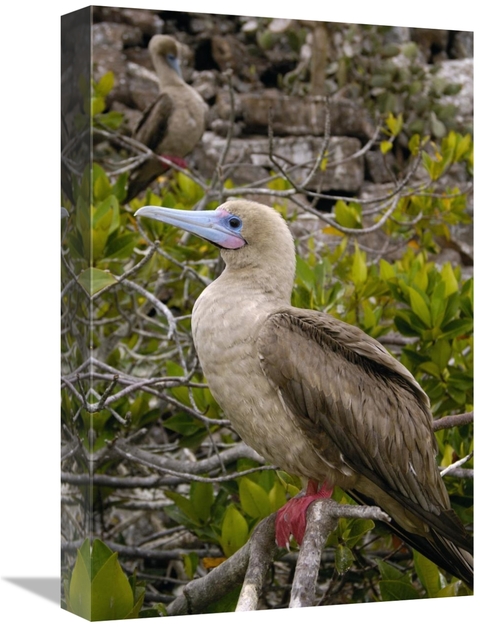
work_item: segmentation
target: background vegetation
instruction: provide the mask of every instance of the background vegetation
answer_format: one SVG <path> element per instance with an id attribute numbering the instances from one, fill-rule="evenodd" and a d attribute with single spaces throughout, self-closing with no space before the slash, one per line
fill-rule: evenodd
<path id="1" fill-rule="evenodd" d="M 233 610 L 242 584 L 241 573 L 218 580 L 215 572 L 230 573 L 230 565 L 240 563 L 254 529 L 301 489 L 298 479 L 266 464 L 240 440 L 210 394 L 197 361 L 190 333 L 190 313 L 197 296 L 223 269 L 215 248 L 162 223 L 135 219 L 134 212 L 145 203 L 180 208 L 212 208 L 228 197 L 244 195 L 270 204 L 286 218 L 297 237 L 297 274 L 292 304 L 318 309 L 358 326 L 387 346 L 412 372 L 430 397 L 435 418 L 456 417 L 437 430 L 440 467 L 455 465 L 444 477 L 455 509 L 468 527 L 472 524 L 473 282 L 459 266 L 435 261 L 453 226 L 469 223 L 473 154 L 471 133 L 454 129 L 450 111 L 415 104 L 416 89 L 406 76 L 381 79 L 390 69 L 390 51 L 378 50 L 367 68 L 363 52 L 338 66 L 344 81 L 362 94 L 381 121 L 371 142 L 384 156 L 397 151 L 400 167 L 390 192 L 375 200 L 330 196 L 331 212 L 318 211 L 316 204 L 323 192 L 305 188 L 288 170 L 277 167 L 259 187 L 236 187 L 230 179 L 220 178 L 220 168 L 210 181 L 191 171 L 175 168 L 152 189 L 124 206 L 129 171 L 112 172 L 97 158 L 62 198 L 70 216 L 62 220 L 62 327 L 63 539 L 64 595 L 68 609 L 84 615 L 88 606 L 75 591 L 83 589 L 92 602 L 92 619 L 161 615 L 187 612 L 175 596 L 212 577 L 199 607 L 193 592 L 191 611 L 213 612 Z M 466 589 L 406 547 L 380 523 L 369 519 L 342 518 L 329 534 L 319 570 L 314 604 L 346 603 L 468 594 Z M 124 157 L 120 115 L 106 110 L 106 97 L 113 85 L 112 73 L 93 84 L 89 110 L 96 139 L 95 155 L 116 151 L 116 162 Z M 259 608 L 288 607 L 297 558 L 296 546 L 278 552 L 264 580 Z M 326 132 L 324 149 L 311 169 L 323 169 L 331 158 Z M 110 593 L 120 600 L 109 615 L 109 602 L 95 600 Z M 352 503 L 338 488 L 334 496 L 344 504 Z M 437 104 L 440 94 L 435 91 L 428 96 Z"/>

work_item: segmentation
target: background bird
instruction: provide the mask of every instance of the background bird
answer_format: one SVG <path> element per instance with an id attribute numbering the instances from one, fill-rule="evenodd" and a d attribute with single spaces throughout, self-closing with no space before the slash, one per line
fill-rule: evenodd
<path id="1" fill-rule="evenodd" d="M 290 306 L 295 272 L 295 249 L 292 236 L 283 218 L 270 207 L 243 200 L 228 201 L 214 211 L 190 212 L 151 206 L 141 208 L 136 215 L 157 219 L 187 230 L 219 246 L 226 266 L 222 274 L 202 292 L 193 309 L 192 328 L 195 345 L 209 388 L 242 439 L 265 458 L 290 473 L 301 476 L 307 484 L 306 496 L 292 499 L 277 513 L 276 542 L 284 546 L 292 533 L 300 543 L 305 529 L 305 511 L 312 500 L 330 496 L 336 484 L 362 503 L 377 504 L 391 516 L 391 527 L 406 541 L 431 560 L 472 587 L 473 579 L 472 540 L 453 510 L 435 459 L 437 450 L 428 398 L 409 371 L 379 343 L 357 328 L 321 312 Z"/>
<path id="2" fill-rule="evenodd" d="M 183 80 L 179 63 L 179 45 L 173 37 L 166 35 L 154 35 L 151 40 L 148 47 L 152 62 L 158 77 L 160 93 L 154 102 L 146 109 L 133 134 L 133 138 L 139 141 L 156 153 L 180 165 L 185 165 L 183 158 L 192 151 L 201 138 L 205 129 L 208 107 L 197 91 Z M 157 158 L 151 158 L 137 169 L 130 177 L 126 201 L 128 202 L 142 191 L 169 167 Z"/>

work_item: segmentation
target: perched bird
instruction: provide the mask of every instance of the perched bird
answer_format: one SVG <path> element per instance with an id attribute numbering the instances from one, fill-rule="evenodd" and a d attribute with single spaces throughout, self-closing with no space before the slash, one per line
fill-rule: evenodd
<path id="1" fill-rule="evenodd" d="M 227 201 L 213 211 L 186 211 L 148 206 L 141 208 L 136 215 L 157 219 L 182 228 L 220 246 L 226 269 L 202 292 L 193 309 L 192 326 L 194 342 L 209 388 L 242 439 L 268 460 L 290 473 L 301 476 L 307 483 L 306 496 L 293 498 L 277 513 L 276 538 L 279 545 L 286 546 L 292 533 L 300 543 L 306 526 L 305 511 L 313 499 L 331 496 L 334 484 L 340 486 L 361 503 L 376 504 L 391 516 L 391 527 L 412 546 L 472 588 L 473 576 L 472 540 L 451 507 L 449 498 L 435 459 L 437 450 L 428 398 L 409 371 L 378 342 L 359 329 L 321 312 L 291 307 L 290 300 L 295 276 L 295 250 L 292 236 L 283 218 L 270 207 L 244 200 Z"/>
<path id="2" fill-rule="evenodd" d="M 198 92 L 183 80 L 179 63 L 178 44 L 173 37 L 166 35 L 154 35 L 149 43 L 148 49 L 159 80 L 159 95 L 145 111 L 134 132 L 133 137 L 148 147 L 157 154 L 161 155 L 179 165 L 186 165 L 182 158 L 192 151 L 201 138 L 205 129 L 208 107 Z M 130 178 L 126 202 L 130 201 L 168 168 L 159 158 L 152 158 L 143 164 Z"/>

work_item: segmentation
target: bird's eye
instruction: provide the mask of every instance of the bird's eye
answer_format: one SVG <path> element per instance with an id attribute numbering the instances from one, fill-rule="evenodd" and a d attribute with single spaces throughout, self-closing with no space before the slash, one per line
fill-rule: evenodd
<path id="1" fill-rule="evenodd" d="M 229 226 L 236 229 L 237 228 L 241 227 L 242 223 L 240 219 L 238 217 L 234 217 L 234 216 L 230 218 L 228 222 Z"/>

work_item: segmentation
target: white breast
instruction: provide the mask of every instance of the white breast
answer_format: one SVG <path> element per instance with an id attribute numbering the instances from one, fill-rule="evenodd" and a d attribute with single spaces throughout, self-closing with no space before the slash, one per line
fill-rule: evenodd
<path id="1" fill-rule="evenodd" d="M 193 309 L 192 326 L 195 345 L 204 374 L 214 397 L 242 439 L 266 459 L 290 473 L 323 481 L 328 476 L 338 478 L 333 469 L 328 469 L 302 434 L 294 424 L 292 418 L 285 409 L 278 393 L 270 384 L 261 368 L 255 340 L 260 326 L 275 307 L 260 297 L 244 298 L 240 292 L 237 299 L 215 282 L 201 294 Z"/>

